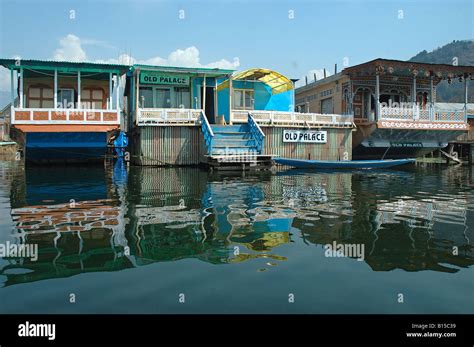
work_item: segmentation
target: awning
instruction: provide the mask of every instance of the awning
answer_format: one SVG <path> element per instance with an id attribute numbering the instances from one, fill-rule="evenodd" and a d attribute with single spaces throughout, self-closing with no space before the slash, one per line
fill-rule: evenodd
<path id="1" fill-rule="evenodd" d="M 272 94 L 277 94 L 292 90 L 294 89 L 293 82 L 289 79 L 278 72 L 267 69 L 259 68 L 253 68 L 238 73 L 232 76 L 232 80 L 259 81 L 264 83 L 270 87 L 272 91 Z M 218 90 L 228 87 L 228 79 L 218 86 Z"/>

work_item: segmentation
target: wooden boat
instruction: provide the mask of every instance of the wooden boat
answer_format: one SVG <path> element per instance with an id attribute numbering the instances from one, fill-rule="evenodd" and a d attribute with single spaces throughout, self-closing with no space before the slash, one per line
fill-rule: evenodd
<path id="1" fill-rule="evenodd" d="M 278 164 L 299 168 L 310 169 L 379 169 L 386 168 L 414 163 L 417 159 L 400 159 L 378 160 L 365 160 L 343 161 L 331 161 L 311 160 L 307 160 L 283 158 L 275 158 L 274 161 Z"/>

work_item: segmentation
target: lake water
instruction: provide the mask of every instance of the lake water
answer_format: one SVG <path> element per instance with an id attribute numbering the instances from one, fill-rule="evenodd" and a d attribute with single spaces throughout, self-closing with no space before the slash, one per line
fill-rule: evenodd
<path id="1" fill-rule="evenodd" d="M 77 167 L 26 167 L 20 163 L 5 161 L 0 163 L 0 244 L 38 246 L 37 260 L 26 257 L 0 257 L 0 313 L 474 313 L 474 172 L 468 167 L 429 166 L 395 171 L 349 172 L 314 172 L 286 171 L 253 173 L 211 173 L 195 168 L 148 168 L 116 166 Z M 346 248 L 346 252 L 328 252 L 328 244 Z M 364 252 L 356 254 L 347 252 L 356 248 Z"/>

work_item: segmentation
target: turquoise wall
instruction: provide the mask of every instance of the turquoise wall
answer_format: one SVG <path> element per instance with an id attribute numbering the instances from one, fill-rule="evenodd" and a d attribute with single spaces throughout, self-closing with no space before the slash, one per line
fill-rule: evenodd
<path id="1" fill-rule="evenodd" d="M 271 88 L 266 84 L 259 81 L 255 82 L 234 80 L 232 83 L 234 89 L 250 89 L 254 91 L 254 110 L 261 110 L 284 111 L 293 111 L 294 90 L 289 91 L 277 94 L 272 94 Z M 229 122 L 229 89 L 226 88 L 218 92 L 218 99 L 219 115 L 224 115 L 227 122 Z"/>
<path id="2" fill-rule="evenodd" d="M 218 91 L 218 115 L 224 115 L 224 117 L 227 123 L 229 122 L 229 88 L 225 88 L 225 89 Z"/>

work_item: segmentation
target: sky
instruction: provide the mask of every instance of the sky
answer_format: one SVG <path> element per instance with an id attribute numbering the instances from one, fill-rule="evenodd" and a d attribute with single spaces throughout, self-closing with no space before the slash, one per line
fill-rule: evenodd
<path id="1" fill-rule="evenodd" d="M 180 0 L 176 1 L 136 0 L 0 0 L 0 58 L 44 59 L 120 63 L 136 62 L 161 65 L 218 67 L 240 70 L 252 67 L 261 67 L 273 69 L 289 77 L 303 79 L 307 75 L 311 81 L 315 72 L 320 79 L 323 67 L 332 72 L 336 63 L 340 69 L 380 57 L 384 58 L 406 60 L 425 49 L 429 51 L 452 41 L 474 38 L 474 0 L 347 0 L 343 1 L 317 0 Z M 6 69 L 0 68 L 0 92 L 10 91 L 9 75 Z"/>

